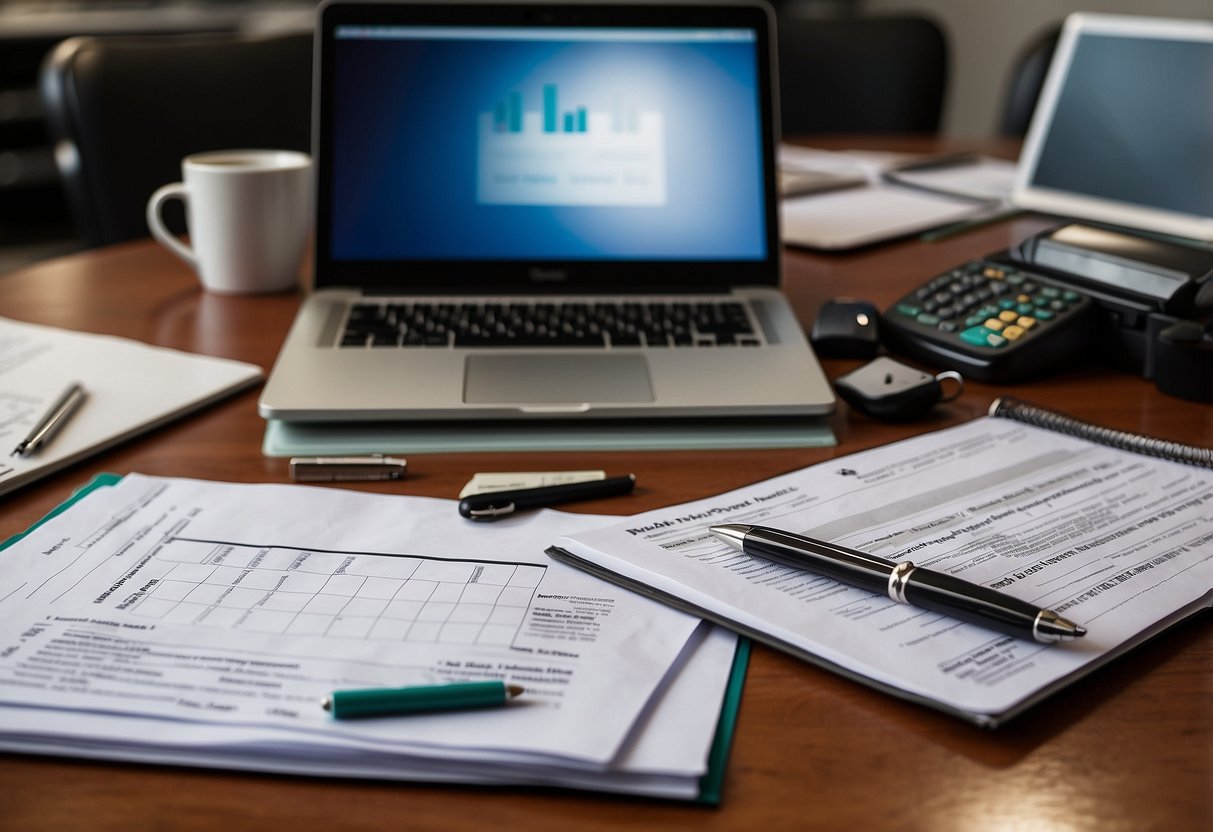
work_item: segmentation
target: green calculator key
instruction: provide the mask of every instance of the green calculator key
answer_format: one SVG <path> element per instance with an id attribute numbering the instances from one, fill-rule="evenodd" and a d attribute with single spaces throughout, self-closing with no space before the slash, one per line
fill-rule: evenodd
<path id="1" fill-rule="evenodd" d="M 972 345 L 986 347 L 1000 347 L 1008 343 L 1006 339 L 984 326 L 973 326 L 959 333 L 959 338 Z"/>

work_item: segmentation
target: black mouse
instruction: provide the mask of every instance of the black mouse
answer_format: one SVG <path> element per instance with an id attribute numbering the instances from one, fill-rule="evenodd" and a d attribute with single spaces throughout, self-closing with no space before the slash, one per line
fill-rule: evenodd
<path id="1" fill-rule="evenodd" d="M 879 345 L 878 322 L 879 311 L 871 302 L 847 298 L 838 298 L 824 302 L 812 327 L 810 340 L 819 357 L 871 359 L 876 355 Z"/>

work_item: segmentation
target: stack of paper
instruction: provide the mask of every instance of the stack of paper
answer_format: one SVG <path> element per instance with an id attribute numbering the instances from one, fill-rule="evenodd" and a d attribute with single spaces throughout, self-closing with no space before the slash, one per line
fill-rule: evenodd
<path id="1" fill-rule="evenodd" d="M 557 785 L 689 799 L 698 797 L 734 661 L 736 636 L 547 559 L 544 542 L 602 524 L 605 518 L 546 511 L 485 526 L 459 518 L 454 502 L 282 485 L 237 485 L 133 476 L 96 488 L 0 554 L 0 743 L 7 750 L 325 775 L 468 782 Z M 319 704 L 333 691 L 501 678 L 526 690 L 505 708 L 358 720 L 334 721 Z"/>

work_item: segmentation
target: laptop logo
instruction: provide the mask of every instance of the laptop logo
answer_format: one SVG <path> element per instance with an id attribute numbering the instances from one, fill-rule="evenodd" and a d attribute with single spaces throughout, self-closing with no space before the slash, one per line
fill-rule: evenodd
<path id="1" fill-rule="evenodd" d="M 569 274 L 568 269 L 531 267 L 528 272 L 528 277 L 531 282 L 540 283 L 557 283 L 567 281 Z"/>

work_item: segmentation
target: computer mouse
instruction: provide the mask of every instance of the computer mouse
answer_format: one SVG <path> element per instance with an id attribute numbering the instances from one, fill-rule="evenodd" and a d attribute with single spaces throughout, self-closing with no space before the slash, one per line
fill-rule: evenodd
<path id="1" fill-rule="evenodd" d="M 874 304 L 862 300 L 847 298 L 837 298 L 826 301 L 822 306 L 811 329 L 810 340 L 819 357 L 872 359 L 876 354 L 879 345 L 878 322 L 878 311 Z"/>

